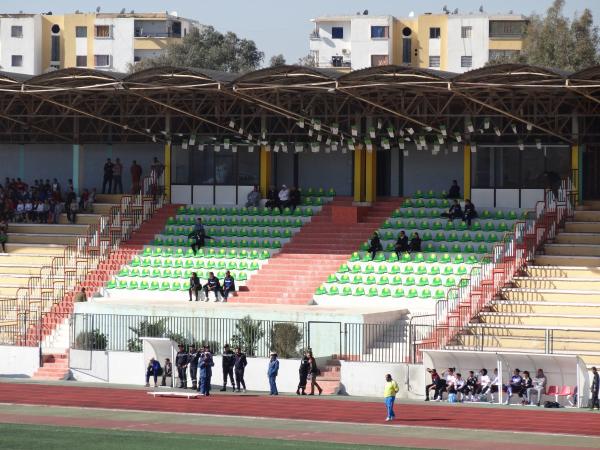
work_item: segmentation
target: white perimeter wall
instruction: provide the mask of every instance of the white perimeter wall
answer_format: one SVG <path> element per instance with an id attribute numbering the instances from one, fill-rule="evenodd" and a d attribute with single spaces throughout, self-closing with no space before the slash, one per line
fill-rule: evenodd
<path id="1" fill-rule="evenodd" d="M 399 398 L 416 398 L 424 393 L 424 372 L 421 365 L 342 362 L 341 383 L 345 394 L 357 396 L 383 397 L 384 380 L 385 374 L 390 373 L 400 386 Z M 143 353 L 117 352 L 105 352 L 101 351 L 91 352 L 76 350 L 71 350 L 70 362 L 73 378 L 78 381 L 95 382 L 106 382 L 120 384 L 144 385 L 147 362 L 143 360 Z M 270 391 L 267 375 L 269 358 L 248 358 L 248 364 L 245 371 L 245 381 L 248 389 L 252 391 Z M 299 359 L 280 359 L 280 367 L 277 379 L 278 390 L 283 393 L 293 393 L 297 390 Z M 215 356 L 211 383 L 214 387 L 223 385 L 221 356 Z M 188 386 L 191 383 L 188 369 Z M 324 362 L 319 364 L 324 367 Z"/>
<path id="2" fill-rule="evenodd" d="M 326 22 L 318 25 L 318 30 L 320 39 L 310 40 L 310 49 L 319 51 L 318 66 L 322 67 L 331 65 L 331 56 L 343 56 L 342 51 L 344 49 L 351 50 L 351 21 L 341 21 L 339 22 Z M 343 39 L 331 39 L 332 27 L 343 27 Z"/>
<path id="3" fill-rule="evenodd" d="M 4 18 L 0 19 L 0 70 L 9 72 L 36 75 L 41 73 L 41 16 L 29 18 Z M 23 30 L 23 37 L 14 39 L 11 35 L 12 26 L 22 26 Z M 12 67 L 12 55 L 22 55 L 23 62 L 21 67 Z"/>
<path id="4" fill-rule="evenodd" d="M 36 372 L 39 367 L 39 347 L 0 346 L 0 377 L 14 378 L 31 377 Z"/>
<path id="5" fill-rule="evenodd" d="M 447 32 L 449 45 L 447 47 L 448 57 L 447 70 L 452 72 L 461 73 L 484 66 L 488 59 L 489 47 L 489 22 L 487 17 L 462 17 L 464 16 L 453 17 L 451 14 L 448 18 Z M 461 67 L 461 56 L 472 56 L 472 67 L 466 68 Z M 472 27 L 470 38 L 461 38 L 461 31 L 463 26 L 468 26 Z"/>
<path id="6" fill-rule="evenodd" d="M 371 18 L 367 16 L 358 16 L 352 19 L 352 69 L 356 70 L 371 67 L 371 55 L 388 55 L 390 64 L 392 61 L 393 21 L 389 18 Z M 389 26 L 389 39 L 371 39 L 371 26 Z"/>

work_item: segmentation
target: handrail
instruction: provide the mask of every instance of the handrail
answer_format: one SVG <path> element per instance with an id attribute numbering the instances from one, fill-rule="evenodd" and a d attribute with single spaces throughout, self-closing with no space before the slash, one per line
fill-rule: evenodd
<path id="1" fill-rule="evenodd" d="M 422 357 L 418 350 L 443 348 L 484 306 L 494 299 L 499 289 L 505 285 L 534 258 L 536 254 L 548 239 L 553 239 L 568 217 L 572 217 L 578 196 L 576 185 L 569 176 L 561 180 L 561 186 L 555 194 L 551 189 L 544 190 L 544 200 L 537 203 L 535 210 L 535 220 L 515 223 L 512 231 L 505 234 L 501 243 L 495 244 L 491 253 L 485 256 L 482 264 L 472 269 L 469 277 L 461 278 L 458 288 L 453 288 L 448 291 L 446 298 L 436 301 L 434 314 L 415 316 L 409 320 L 409 325 L 427 325 L 431 327 L 430 332 L 422 336 L 420 340 L 415 339 L 409 343 L 412 350 L 410 362 L 420 362 Z M 411 339 L 415 338 L 415 332 L 410 332 Z M 468 280 L 464 287 L 462 284 L 463 280 Z"/>
<path id="2" fill-rule="evenodd" d="M 19 310 L 18 314 L 26 317 L 35 316 L 38 328 L 40 328 L 46 314 L 50 313 L 54 306 L 62 301 L 66 294 L 74 292 L 92 270 L 96 269 L 102 262 L 107 260 L 119 247 L 122 242 L 130 238 L 132 233 L 140 227 L 142 223 L 151 217 L 155 210 L 161 208 L 164 203 L 164 174 L 152 171 L 149 176 L 144 177 L 139 191 L 135 194 L 123 195 L 119 205 L 111 207 L 108 216 L 101 216 L 98 223 L 89 225 L 85 233 L 77 237 L 75 243 L 67 245 L 62 256 L 54 257 L 49 265 L 41 267 L 39 276 L 30 277 L 27 287 L 18 289 L 16 293 L 16 299 Z M 25 332 L 20 341 L 20 345 L 38 345 L 42 337 L 39 329 L 34 339 Z"/>

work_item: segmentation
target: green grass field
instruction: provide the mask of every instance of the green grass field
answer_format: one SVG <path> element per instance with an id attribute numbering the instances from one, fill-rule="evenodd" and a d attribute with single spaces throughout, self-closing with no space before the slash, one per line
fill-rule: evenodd
<path id="1" fill-rule="evenodd" d="M 73 449 L 96 450 L 144 450 L 187 449 L 200 448 L 204 450 L 216 449 L 221 450 L 275 450 L 279 449 L 294 450 L 323 449 L 323 450 L 390 449 L 390 447 L 354 445 L 267 439 L 248 438 L 242 435 L 233 437 L 229 436 L 191 435 L 172 433 L 160 433 L 77 428 L 73 427 L 59 427 L 32 425 L 0 424 L 0 449 L 5 450 L 58 450 Z"/>

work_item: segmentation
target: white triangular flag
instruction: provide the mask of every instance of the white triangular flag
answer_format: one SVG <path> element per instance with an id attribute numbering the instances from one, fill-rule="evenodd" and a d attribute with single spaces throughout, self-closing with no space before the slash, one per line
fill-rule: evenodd
<path id="1" fill-rule="evenodd" d="M 225 139 L 223 145 L 226 150 L 230 148 L 230 141 L 229 139 Z"/>
<path id="2" fill-rule="evenodd" d="M 403 152 L 403 156 L 406 157 L 410 156 L 409 155 L 409 151 L 408 150 L 404 150 Z"/>
<path id="3" fill-rule="evenodd" d="M 196 139 L 196 135 L 191 135 L 190 139 L 189 140 L 189 144 L 190 146 L 194 146 L 195 144 Z"/>
<path id="4" fill-rule="evenodd" d="M 198 146 L 198 150 L 200 151 L 204 151 L 204 144 L 199 144 Z"/>
<path id="5" fill-rule="evenodd" d="M 458 151 L 458 146 L 457 144 L 453 144 L 452 147 L 452 151 L 453 153 L 457 153 Z"/>
<path id="6" fill-rule="evenodd" d="M 229 125 L 230 128 L 234 128 L 235 126 L 235 122 L 232 120 L 230 120 Z"/>
<path id="7" fill-rule="evenodd" d="M 216 152 L 220 152 L 220 146 L 218 145 L 214 145 L 213 149 L 215 153 Z"/>
<path id="8" fill-rule="evenodd" d="M 334 135 L 337 135 L 339 130 L 339 125 L 337 123 L 333 123 L 332 126 L 331 130 Z"/>
<path id="9" fill-rule="evenodd" d="M 248 147 L 248 151 L 249 153 L 253 153 L 254 151 L 254 147 L 253 145 L 249 145 Z"/>
<path id="10" fill-rule="evenodd" d="M 181 146 L 182 150 L 186 150 L 188 147 L 188 143 L 187 141 L 183 141 Z"/>
<path id="11" fill-rule="evenodd" d="M 237 153 L 237 145 L 233 145 L 232 147 L 232 151 L 233 153 Z"/>

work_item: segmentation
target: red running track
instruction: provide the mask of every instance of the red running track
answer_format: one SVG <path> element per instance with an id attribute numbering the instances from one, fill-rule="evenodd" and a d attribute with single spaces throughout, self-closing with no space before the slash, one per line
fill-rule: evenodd
<path id="1" fill-rule="evenodd" d="M 385 423 L 385 410 L 383 402 L 361 402 L 349 400 L 337 400 L 330 398 L 314 398 L 281 396 L 275 397 L 252 395 L 214 395 L 197 399 L 152 397 L 142 390 L 48 385 L 0 383 L 0 403 L 137 410 L 163 412 L 192 413 L 322 421 L 374 424 Z M 389 425 L 399 425 L 528 432 L 554 433 L 595 436 L 600 436 L 600 415 L 588 412 L 572 412 L 514 407 L 493 409 L 460 405 L 453 407 L 448 406 L 404 404 L 398 403 L 396 407 L 397 420 Z"/>

